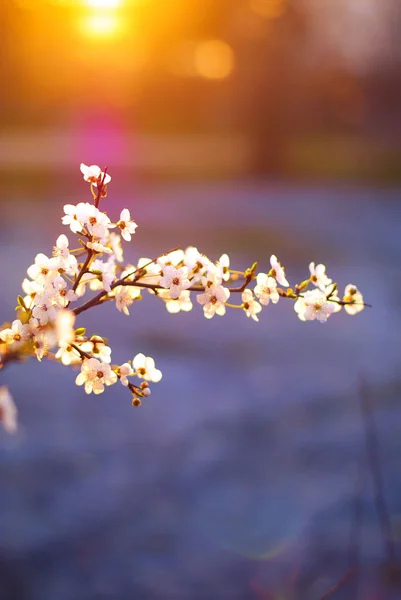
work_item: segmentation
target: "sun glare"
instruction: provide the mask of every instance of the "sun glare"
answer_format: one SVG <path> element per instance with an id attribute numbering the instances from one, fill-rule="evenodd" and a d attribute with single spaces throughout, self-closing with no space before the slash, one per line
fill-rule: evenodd
<path id="1" fill-rule="evenodd" d="M 121 18 L 115 15 L 105 14 L 94 14 L 85 16 L 81 19 L 80 26 L 81 32 L 88 37 L 97 38 L 113 38 L 120 34 L 123 28 Z"/>
<path id="2" fill-rule="evenodd" d="M 123 2 L 123 0 L 85 0 L 85 3 L 89 6 L 93 8 L 101 8 L 110 9 L 117 8 L 121 6 Z"/>

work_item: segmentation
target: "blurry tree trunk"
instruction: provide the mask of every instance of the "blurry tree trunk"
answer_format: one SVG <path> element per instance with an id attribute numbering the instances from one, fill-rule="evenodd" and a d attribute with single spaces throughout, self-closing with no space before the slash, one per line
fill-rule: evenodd
<path id="1" fill-rule="evenodd" d="M 300 90 L 298 83 L 300 77 L 307 20 L 307 14 L 304 9 L 302 3 L 288 0 L 283 14 L 274 18 L 269 18 L 254 14 L 254 19 L 260 20 L 260 33 L 254 37 L 244 35 L 239 43 L 237 76 L 238 94 L 241 99 L 239 106 L 241 126 L 251 141 L 251 151 L 249 171 L 252 176 L 281 175 L 286 174 L 288 146 L 293 130 Z"/>

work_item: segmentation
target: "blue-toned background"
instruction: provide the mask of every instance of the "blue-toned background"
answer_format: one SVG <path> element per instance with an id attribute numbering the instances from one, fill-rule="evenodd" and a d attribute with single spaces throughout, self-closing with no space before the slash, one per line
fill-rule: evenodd
<path id="1" fill-rule="evenodd" d="M 110 337 L 115 361 L 122 362 L 142 351 L 153 356 L 165 375 L 141 409 L 132 409 L 126 388 L 115 386 L 100 397 L 86 396 L 74 384 L 75 374 L 68 368 L 50 363 L 17 365 L 4 373 L 20 409 L 21 430 L 16 438 L 0 437 L 1 476 L 0 515 L 1 578 L 8 591 L 3 598 L 259 598 L 278 587 L 300 586 L 305 598 L 317 598 L 346 571 L 358 462 L 365 451 L 358 396 L 358 377 L 365 376 L 370 384 L 380 434 L 386 493 L 396 528 L 400 509 L 399 460 L 399 317 L 397 277 L 401 241 L 397 233 L 400 209 L 397 192 L 340 186 L 328 188 L 242 183 L 146 185 L 129 184 L 122 194 L 118 180 L 105 203 L 111 215 L 128 205 L 139 226 L 127 255 L 134 259 L 192 241 L 215 258 L 228 249 L 243 269 L 257 256 L 266 268 L 273 249 L 287 266 L 288 277 L 300 280 L 310 259 L 326 261 L 331 275 L 343 284 L 356 281 L 374 307 L 357 316 L 335 315 L 326 325 L 299 322 L 289 301 L 265 309 L 258 325 L 236 311 L 207 322 L 198 308 L 188 314 L 170 315 L 151 295 L 134 305 L 129 318 L 118 313 L 114 306 L 97 307 L 79 318 L 89 331 Z M 49 251 L 56 235 L 63 229 L 58 218 L 63 201 L 57 188 L 28 204 L 29 185 L 7 201 L 1 236 L 3 282 L 0 308 L 5 317 L 12 314 L 15 293 L 35 252 Z M 374 508 L 368 467 L 363 468 L 364 519 L 362 552 L 364 565 L 376 564 L 383 559 L 383 544 Z M 66 200 L 75 202 L 89 190 L 67 184 Z M 66 179 L 81 179 L 76 170 Z"/>
<path id="2" fill-rule="evenodd" d="M 103 205 L 113 220 L 126 206 L 139 226 L 124 254 L 129 261 L 193 244 L 214 260 L 229 252 L 234 268 L 245 269 L 258 259 L 260 271 L 268 271 L 270 254 L 277 254 L 293 284 L 307 278 L 309 261 L 323 262 L 341 290 L 349 283 L 357 284 L 372 307 L 353 318 L 342 312 L 324 324 L 299 322 L 289 300 L 264 309 L 257 324 L 238 310 L 207 321 L 197 303 L 190 314 L 170 315 L 151 294 L 134 304 L 127 318 L 110 303 L 81 315 L 76 324 L 110 339 L 114 362 L 121 364 L 141 352 L 154 357 L 164 376 L 140 409 L 132 408 L 128 390 L 116 385 L 100 396 L 87 396 L 74 383 L 76 371 L 47 361 L 12 366 L 0 373 L 0 385 L 8 384 L 19 408 L 20 430 L 13 438 L 0 431 L 0 600 L 319 600 L 356 565 L 359 571 L 330 594 L 334 600 L 398 600 L 401 523 L 400 438 L 400 373 L 401 144 L 399 112 L 401 89 L 398 35 L 401 12 L 391 0 L 219 0 L 15 0 L 0 6 L 0 17 L 6 22 L 0 56 L 3 97 L 0 118 L 0 322 L 13 319 L 15 299 L 27 269 L 39 251 L 49 254 L 62 226 L 63 205 L 91 199 L 78 163 L 107 165 L 113 178 Z M 381 533 L 360 401 L 363 382 L 380 449 L 373 456 L 379 458 L 396 565 L 389 565 L 388 536 Z"/>

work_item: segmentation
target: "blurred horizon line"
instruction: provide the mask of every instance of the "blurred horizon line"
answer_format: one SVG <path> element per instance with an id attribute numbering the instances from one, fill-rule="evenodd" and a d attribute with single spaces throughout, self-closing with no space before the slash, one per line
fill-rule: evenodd
<path id="1" fill-rule="evenodd" d="M 273 139 L 264 166 L 257 165 L 258 173 L 253 168 L 255 150 L 252 136 L 237 132 L 217 133 L 149 133 L 117 129 L 83 130 L 48 127 L 29 131 L 15 130 L 3 131 L 0 137 L 0 170 L 3 174 L 19 171 L 27 172 L 69 169 L 71 165 L 82 162 L 109 166 L 120 171 L 130 170 L 136 173 L 174 177 L 230 177 L 267 176 L 325 180 L 360 181 L 383 183 L 401 183 L 401 149 L 383 140 L 363 139 L 351 134 L 337 135 L 300 135 L 291 137 L 277 148 Z M 280 154 L 280 161 L 269 164 L 270 155 Z M 265 144 L 269 147 L 268 139 Z"/>

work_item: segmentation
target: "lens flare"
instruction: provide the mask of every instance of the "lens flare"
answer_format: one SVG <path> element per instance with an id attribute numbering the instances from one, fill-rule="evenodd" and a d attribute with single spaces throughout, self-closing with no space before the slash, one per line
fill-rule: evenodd
<path id="1" fill-rule="evenodd" d="M 195 67 L 198 74 L 203 77 L 210 79 L 225 79 L 230 75 L 234 67 L 234 54 L 232 49 L 226 42 L 219 40 L 208 40 L 200 43 L 195 50 Z"/>
<path id="2" fill-rule="evenodd" d="M 282 541 L 273 542 L 270 540 L 262 544 L 260 540 L 257 544 L 251 540 L 244 541 L 236 540 L 221 542 L 221 546 L 227 550 L 237 555 L 256 561 L 271 561 L 283 555 L 290 549 L 292 542 L 286 539 Z"/>

